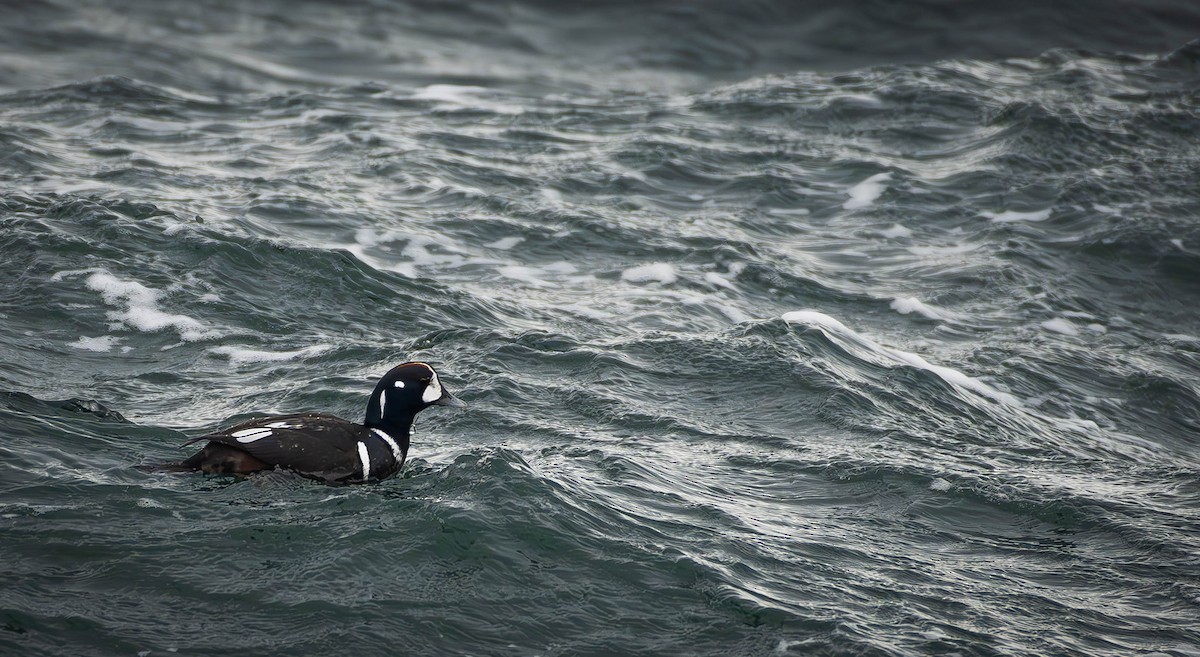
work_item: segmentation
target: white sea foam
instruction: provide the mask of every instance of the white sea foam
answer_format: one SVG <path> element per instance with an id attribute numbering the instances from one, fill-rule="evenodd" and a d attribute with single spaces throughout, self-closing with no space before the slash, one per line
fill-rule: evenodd
<path id="1" fill-rule="evenodd" d="M 737 289 L 733 283 L 723 276 L 715 272 L 706 272 L 704 276 L 705 281 L 714 286 L 736 291 Z"/>
<path id="2" fill-rule="evenodd" d="M 621 278 L 626 281 L 636 283 L 658 282 L 667 285 L 677 282 L 678 276 L 674 268 L 670 264 L 662 263 L 654 263 L 630 268 L 622 272 Z"/>
<path id="3" fill-rule="evenodd" d="M 509 236 L 484 245 L 485 247 L 500 250 L 509 250 L 524 240 L 524 238 L 515 236 Z"/>
<path id="4" fill-rule="evenodd" d="M 810 210 L 806 208 L 773 208 L 767 211 L 769 214 L 777 216 L 804 216 L 810 214 Z"/>
<path id="5" fill-rule="evenodd" d="M 461 107 L 481 107 L 494 112 L 506 114 L 519 114 L 524 112 L 524 107 L 518 104 L 497 102 L 494 98 L 494 90 L 484 87 L 466 85 L 434 84 L 416 90 L 410 98 L 440 103 L 439 109 L 455 109 Z"/>
<path id="6" fill-rule="evenodd" d="M 100 293 L 106 304 L 123 308 L 108 313 L 109 318 L 127 327 L 144 332 L 156 332 L 168 329 L 176 330 L 184 341 L 194 341 L 214 336 L 215 332 L 207 328 L 199 321 L 185 315 L 168 313 L 157 307 L 161 292 L 134 281 L 121 280 L 104 270 L 92 270 L 85 283 L 88 288 Z M 57 273 L 51 280 L 61 280 L 69 275 L 86 273 L 83 271 Z"/>
<path id="7" fill-rule="evenodd" d="M 883 236 L 889 238 L 904 238 L 911 237 L 914 231 L 900 224 L 894 224 L 890 227 L 880 231 Z"/>
<path id="8" fill-rule="evenodd" d="M 311 357 L 328 351 L 331 347 L 327 345 L 316 345 L 292 351 L 266 351 L 227 345 L 210 348 L 209 353 L 227 357 L 234 366 L 247 363 L 284 361 Z"/>
<path id="9" fill-rule="evenodd" d="M 612 320 L 613 314 L 582 304 L 569 304 L 560 307 L 562 311 L 573 313 L 577 315 L 591 319 L 600 320 Z"/>
<path id="10" fill-rule="evenodd" d="M 1039 222 L 1048 219 L 1052 212 L 1050 208 L 1045 210 L 1029 212 L 1006 211 L 999 213 L 985 212 L 981 212 L 980 216 L 987 218 L 994 222 L 1000 223 L 1015 222 Z"/>
<path id="11" fill-rule="evenodd" d="M 949 313 L 933 307 L 913 297 L 907 297 L 905 298 L 896 298 L 891 302 L 890 307 L 898 313 L 903 314 L 917 313 L 929 319 L 938 320 L 950 319 Z"/>
<path id="12" fill-rule="evenodd" d="M 469 104 L 475 101 L 479 95 L 488 93 L 489 89 L 485 87 L 463 85 L 441 84 L 433 84 L 417 90 L 410 96 L 415 99 L 456 104 Z"/>
<path id="13" fill-rule="evenodd" d="M 77 340 L 66 345 L 76 349 L 103 353 L 111 350 L 120 339 L 114 336 L 108 336 L 90 337 L 82 336 Z"/>
<path id="14" fill-rule="evenodd" d="M 500 267 L 496 271 L 503 277 L 525 283 L 534 287 L 550 287 L 555 285 L 555 284 L 542 278 L 542 271 L 538 269 L 531 267 L 519 265 L 509 265 Z"/>
<path id="15" fill-rule="evenodd" d="M 1041 327 L 1047 330 L 1067 335 L 1074 336 L 1079 334 L 1080 332 L 1076 325 L 1067 319 L 1061 317 L 1045 321 L 1041 323 Z"/>
<path id="16" fill-rule="evenodd" d="M 882 183 L 891 179 L 891 173 L 886 172 L 873 175 L 847 190 L 849 199 L 843 203 L 843 208 L 848 210 L 864 208 L 873 204 L 883 193 L 888 188 Z"/>
<path id="17" fill-rule="evenodd" d="M 94 273 L 103 270 L 92 268 L 90 269 L 70 270 L 66 270 L 54 273 L 50 278 L 50 282 L 58 282 L 81 275 Z"/>
<path id="18" fill-rule="evenodd" d="M 836 319 L 818 311 L 805 310 L 785 313 L 781 318 L 788 322 L 805 324 L 816 327 L 845 347 L 857 350 L 860 356 L 871 360 L 882 365 L 892 365 L 899 363 L 929 371 L 948 383 L 995 401 L 1015 406 L 1021 406 L 1020 402 L 1015 396 L 997 389 L 960 371 L 948 367 L 931 364 L 919 355 L 885 346 L 850 329 Z"/>

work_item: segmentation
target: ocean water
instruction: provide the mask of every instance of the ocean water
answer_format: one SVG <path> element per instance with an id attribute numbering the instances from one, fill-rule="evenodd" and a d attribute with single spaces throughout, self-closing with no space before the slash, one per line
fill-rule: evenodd
<path id="1" fill-rule="evenodd" d="M 0 5 L 0 655 L 66 655 L 1200 655 L 1200 41 L 1200 7 L 1191 2 L 923 3 L 518 2 L 187 3 L 34 0 Z M 334 488 L 277 473 L 245 478 L 147 473 L 136 466 L 186 457 L 183 440 L 260 413 L 326 411 L 359 421 L 376 377 L 405 359 L 428 360 L 470 408 L 422 413 L 404 473 L 377 485 Z"/>

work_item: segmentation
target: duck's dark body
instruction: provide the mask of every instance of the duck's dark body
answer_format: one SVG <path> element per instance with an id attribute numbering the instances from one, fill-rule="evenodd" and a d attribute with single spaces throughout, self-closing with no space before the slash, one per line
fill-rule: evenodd
<path id="1" fill-rule="evenodd" d="M 296 414 L 270 417 L 242 423 L 215 433 L 191 439 L 185 445 L 205 440 L 209 441 L 205 448 L 181 464 L 185 469 L 224 474 L 233 474 L 282 467 L 333 483 L 356 483 L 387 478 L 401 469 L 409 446 L 408 430 L 397 436 L 328 414 Z"/>
<path id="2" fill-rule="evenodd" d="M 425 363 L 406 363 L 390 370 L 377 384 L 368 403 L 365 424 L 357 424 L 333 415 L 309 413 L 266 417 L 241 423 L 214 433 L 193 438 L 183 445 L 209 441 L 201 451 L 168 469 L 219 474 L 239 474 L 281 468 L 330 483 L 362 483 L 384 479 L 400 471 L 406 458 L 414 416 L 431 405 L 464 406 L 462 402 L 441 387 L 436 373 Z"/>

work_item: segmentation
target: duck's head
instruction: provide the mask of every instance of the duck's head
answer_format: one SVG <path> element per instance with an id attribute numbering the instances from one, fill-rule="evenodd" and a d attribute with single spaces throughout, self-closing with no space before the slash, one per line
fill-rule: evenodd
<path id="1" fill-rule="evenodd" d="M 393 427 L 401 424 L 406 430 L 417 413 L 431 406 L 465 407 L 466 404 L 443 387 L 436 371 L 424 362 L 409 362 L 394 367 L 381 378 L 371 395 L 367 408 L 365 425 L 369 427 Z"/>

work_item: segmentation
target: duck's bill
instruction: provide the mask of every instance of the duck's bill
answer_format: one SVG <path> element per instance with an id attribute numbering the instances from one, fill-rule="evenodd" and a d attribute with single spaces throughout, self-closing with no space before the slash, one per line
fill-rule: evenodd
<path id="1" fill-rule="evenodd" d="M 433 403 L 436 405 L 440 405 L 455 408 L 465 408 L 467 404 L 444 389 L 441 397 Z"/>

